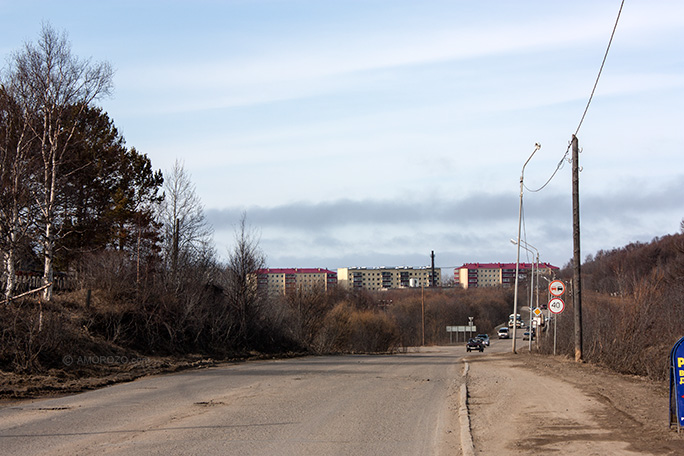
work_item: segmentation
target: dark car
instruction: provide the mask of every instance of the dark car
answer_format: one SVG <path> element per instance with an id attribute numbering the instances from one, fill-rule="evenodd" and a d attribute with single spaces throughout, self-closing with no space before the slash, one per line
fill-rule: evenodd
<path id="1" fill-rule="evenodd" d="M 466 345 L 467 352 L 469 352 L 473 350 L 477 350 L 481 352 L 483 352 L 485 347 L 483 342 L 481 339 L 477 338 L 470 338 Z"/>
<path id="2" fill-rule="evenodd" d="M 489 334 L 479 334 L 475 337 L 482 340 L 485 346 L 489 346 L 490 344 L 490 339 L 488 335 Z"/>

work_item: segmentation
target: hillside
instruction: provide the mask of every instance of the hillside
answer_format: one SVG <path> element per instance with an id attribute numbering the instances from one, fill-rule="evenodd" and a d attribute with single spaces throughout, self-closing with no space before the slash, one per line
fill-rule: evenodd
<path id="1" fill-rule="evenodd" d="M 684 232 L 656 238 L 647 243 L 634 243 L 608 251 L 600 251 L 589 257 L 582 267 L 582 280 L 583 356 L 586 361 L 599 363 L 619 372 L 646 376 L 662 380 L 667 377 L 669 352 L 676 341 L 684 335 L 684 245 Z M 565 313 L 558 318 L 558 342 L 560 351 L 569 355 L 574 352 L 572 300 L 568 298 Z M 570 284 L 572 275 L 570 265 L 561 272 L 563 278 Z M 547 340 L 541 345 L 542 353 L 552 351 L 552 344 Z M 544 335 L 551 339 L 551 331 Z"/>

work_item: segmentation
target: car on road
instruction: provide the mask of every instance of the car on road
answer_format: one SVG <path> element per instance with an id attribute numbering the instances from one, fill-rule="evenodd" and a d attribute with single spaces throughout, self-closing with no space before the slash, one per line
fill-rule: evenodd
<path id="1" fill-rule="evenodd" d="M 511 328 L 514 326 L 514 322 L 515 320 L 515 324 L 518 328 L 524 325 L 524 323 L 522 319 L 520 314 L 511 314 L 509 317 L 508 327 Z"/>
<path id="2" fill-rule="evenodd" d="M 489 346 L 490 344 L 490 339 L 488 335 L 489 334 L 479 334 L 475 337 L 482 340 L 485 346 Z"/>
<path id="3" fill-rule="evenodd" d="M 467 353 L 468 352 L 475 350 L 482 352 L 484 351 L 485 346 L 482 340 L 478 338 L 470 338 L 466 344 Z"/>
<path id="4" fill-rule="evenodd" d="M 498 338 L 501 339 L 507 339 L 510 337 L 509 328 L 505 327 L 503 327 L 498 330 Z"/>
<path id="5" fill-rule="evenodd" d="M 523 340 L 530 340 L 530 331 L 525 331 L 523 334 Z M 534 332 L 532 332 L 532 340 L 534 340 Z"/>

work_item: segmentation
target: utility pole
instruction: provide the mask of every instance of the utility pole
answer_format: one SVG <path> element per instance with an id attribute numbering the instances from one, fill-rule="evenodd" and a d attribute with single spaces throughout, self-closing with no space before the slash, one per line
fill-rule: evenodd
<path id="1" fill-rule="evenodd" d="M 425 319 L 424 292 L 424 284 L 421 288 L 421 310 L 422 332 L 422 342 L 421 346 L 425 346 Z"/>
<path id="2" fill-rule="evenodd" d="M 574 252 L 573 259 L 574 263 L 573 284 L 574 329 L 575 357 L 575 362 L 582 362 L 582 321 L 581 298 L 581 267 L 580 244 L 580 220 L 579 197 L 579 150 L 577 137 L 573 134 L 571 143 L 572 151 L 572 189 L 573 211 L 573 240 Z"/>

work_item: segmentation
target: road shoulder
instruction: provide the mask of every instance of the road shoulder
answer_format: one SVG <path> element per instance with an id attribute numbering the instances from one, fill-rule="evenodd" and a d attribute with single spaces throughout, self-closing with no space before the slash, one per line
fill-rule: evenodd
<path id="1" fill-rule="evenodd" d="M 589 364 L 578 364 L 563 358 L 538 355 L 504 353 L 469 358 L 468 389 L 468 405 L 474 446 L 477 454 L 545 454 L 556 452 L 566 455 L 611 454 L 655 454 L 684 454 L 684 437 L 668 429 L 668 389 L 666 384 L 656 383 L 637 377 L 621 375 Z"/>

